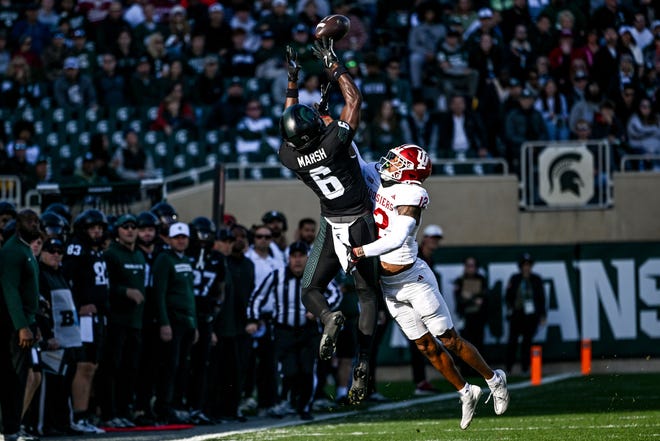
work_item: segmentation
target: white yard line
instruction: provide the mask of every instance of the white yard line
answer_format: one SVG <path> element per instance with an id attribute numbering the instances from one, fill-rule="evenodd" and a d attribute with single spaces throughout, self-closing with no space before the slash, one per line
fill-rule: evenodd
<path id="1" fill-rule="evenodd" d="M 372 406 L 366 409 L 348 411 L 344 412 L 323 414 L 319 415 L 315 414 L 313 422 L 318 422 L 347 417 L 359 413 L 379 412 L 390 411 L 409 407 L 415 405 L 448 400 L 458 398 L 457 393 L 446 393 L 436 395 L 377 405 Z M 200 435 L 178 439 L 174 441 L 205 441 L 213 439 L 223 439 L 235 435 L 279 428 L 295 426 L 310 423 L 310 421 L 304 421 L 297 419 L 293 419 L 295 420 L 275 422 L 266 426 L 256 427 L 212 434 Z M 542 385 L 549 384 L 580 376 L 580 372 L 569 372 L 543 377 L 542 381 Z M 532 386 L 530 381 L 523 381 L 508 385 L 509 391 L 529 388 Z M 487 386 L 483 392 L 489 392 Z"/>

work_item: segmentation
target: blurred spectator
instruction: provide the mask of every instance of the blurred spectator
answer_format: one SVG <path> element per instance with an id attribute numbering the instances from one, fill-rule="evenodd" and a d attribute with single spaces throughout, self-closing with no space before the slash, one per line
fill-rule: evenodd
<path id="1" fill-rule="evenodd" d="M 596 82 L 589 82 L 585 89 L 584 100 L 578 101 L 572 106 L 569 117 L 569 124 L 571 131 L 575 132 L 575 127 L 578 120 L 584 120 L 591 124 L 593 121 L 594 114 L 598 111 L 599 106 L 602 99 L 602 93 L 600 92 L 600 88 Z"/>
<path id="2" fill-rule="evenodd" d="M 508 65 L 509 63 L 510 74 L 512 78 L 522 79 L 526 77 L 526 74 L 529 68 L 534 65 L 537 54 L 534 53 L 532 46 L 528 38 L 527 28 L 522 24 L 520 24 L 515 27 L 513 38 L 509 44 L 508 52 L 506 55 Z"/>
<path id="3" fill-rule="evenodd" d="M 34 73 L 35 72 L 39 76 L 40 76 L 42 65 L 40 54 L 32 49 L 32 38 L 29 34 L 25 34 L 20 37 L 17 48 L 13 53 L 12 57 L 20 57 L 24 58 Z"/>
<path id="4" fill-rule="evenodd" d="M 204 106 L 210 106 L 217 102 L 222 97 L 224 90 L 223 80 L 219 66 L 218 55 L 209 55 L 205 57 L 203 72 L 194 79 L 192 95 L 194 103 Z"/>
<path id="5" fill-rule="evenodd" d="M 51 34 L 48 26 L 37 21 L 38 16 L 39 6 L 37 3 L 29 3 L 25 9 L 25 17 L 14 24 L 11 31 L 11 38 L 14 43 L 19 43 L 26 37 L 30 37 L 31 47 L 35 54 L 40 55 L 51 40 Z"/>
<path id="6" fill-rule="evenodd" d="M 146 50 L 146 41 L 149 36 L 156 33 L 165 34 L 165 28 L 160 22 L 156 21 L 154 4 L 149 2 L 144 2 L 142 9 L 145 19 L 132 30 L 132 34 L 135 39 L 137 49 L 141 52 Z"/>
<path id="7" fill-rule="evenodd" d="M 187 20 L 187 12 L 182 6 L 178 4 L 171 8 L 168 18 L 168 35 L 165 44 L 165 46 L 170 57 L 178 57 L 182 55 L 184 47 L 190 43 L 191 37 L 191 27 Z"/>
<path id="8" fill-rule="evenodd" d="M 213 105 L 206 122 L 206 128 L 211 129 L 222 129 L 235 128 L 244 113 L 244 109 L 246 104 L 246 96 L 243 81 L 238 77 L 232 77 L 229 81 L 228 86 L 222 98 Z"/>
<path id="9" fill-rule="evenodd" d="M 107 134 L 98 132 L 91 135 L 89 146 L 89 151 L 94 158 L 96 171 L 100 179 L 110 182 L 117 182 L 121 180 L 113 164 L 110 163 L 112 154 L 109 141 Z"/>
<path id="10" fill-rule="evenodd" d="M 386 155 L 387 151 L 393 146 L 397 146 L 403 144 L 405 139 L 402 127 L 401 118 L 391 100 L 385 98 L 381 103 L 372 121 L 368 126 L 370 130 L 369 133 L 369 143 L 370 149 L 376 159 Z"/>
<path id="11" fill-rule="evenodd" d="M 16 109 L 27 107 L 36 107 L 40 102 L 45 92 L 39 82 L 35 81 L 32 74 L 32 70 L 23 57 L 17 56 L 11 60 L 7 69 L 6 75 L 1 84 L 2 92 L 0 95 L 0 102 L 2 107 Z"/>
<path id="12" fill-rule="evenodd" d="M 507 318 L 509 322 L 509 337 L 506 352 L 506 371 L 511 372 L 518 355 L 518 341 L 522 336 L 522 343 L 520 347 L 520 361 L 522 373 L 527 374 L 530 364 L 530 353 L 532 340 L 538 330 L 539 326 L 544 325 L 546 320 L 546 300 L 541 277 L 532 272 L 533 260 L 529 254 L 525 252 L 518 261 L 519 272 L 511 276 L 507 284 L 505 298 L 507 310 Z"/>
<path id="13" fill-rule="evenodd" d="M 490 81 L 495 78 L 497 72 L 501 70 L 503 65 L 502 54 L 501 50 L 495 45 L 492 36 L 485 32 L 480 38 L 477 47 L 470 51 L 469 58 L 469 66 L 478 72 L 479 76 L 479 80 L 477 90 L 477 96 L 483 96 L 486 92 L 487 86 Z"/>
<path id="14" fill-rule="evenodd" d="M 13 156 L 7 159 L 3 167 L 2 174 L 16 175 L 24 186 L 22 187 L 26 187 L 32 173 L 33 165 L 28 162 L 26 158 L 27 151 L 25 141 L 19 140 L 13 144 Z M 27 189 L 23 189 L 24 193 Z"/>
<path id="15" fill-rule="evenodd" d="M 365 22 L 355 13 L 354 9 L 356 6 L 353 0 L 334 0 L 332 3 L 332 13 L 339 14 L 347 16 L 350 21 L 350 27 L 348 32 L 344 38 L 334 44 L 334 49 L 338 51 L 345 51 L 347 50 L 360 51 L 364 49 L 368 46 L 369 34 L 369 30 Z"/>
<path id="16" fill-rule="evenodd" d="M 57 32 L 53 36 L 50 44 L 45 49 L 42 55 L 42 61 L 45 79 L 51 83 L 55 81 L 62 73 L 63 64 L 67 54 L 66 40 L 64 34 Z"/>
<path id="17" fill-rule="evenodd" d="M 166 51 L 163 35 L 157 32 L 147 37 L 145 41 L 146 50 L 146 54 L 151 65 L 151 70 L 154 76 L 158 79 L 168 76 L 170 65 L 169 67 L 170 60 Z"/>
<path id="18" fill-rule="evenodd" d="M 660 31 L 654 37 L 653 42 L 646 48 L 644 52 L 644 56 L 645 66 L 650 67 L 649 70 L 654 70 L 656 62 L 660 61 Z"/>
<path id="19" fill-rule="evenodd" d="M 273 32 L 275 40 L 275 45 L 282 50 L 284 50 L 285 45 L 289 42 L 291 30 L 296 27 L 297 21 L 288 11 L 288 4 L 287 0 L 273 0 L 271 3 L 271 12 L 260 20 L 257 27 L 260 32 L 267 30 Z M 301 24 L 307 28 L 309 33 L 310 28 L 303 24 Z"/>
<path id="20" fill-rule="evenodd" d="M 183 87 L 181 83 L 177 83 L 172 88 L 170 92 L 164 99 L 159 106 L 156 118 L 151 125 L 151 130 L 163 131 L 168 136 L 174 132 L 181 129 L 186 129 L 194 132 L 196 130 L 195 123 L 195 115 L 192 107 L 188 101 L 183 97 Z"/>
<path id="21" fill-rule="evenodd" d="M 604 4 L 601 6 L 593 10 L 591 16 L 591 26 L 603 33 L 609 28 L 618 29 L 627 23 L 631 23 L 631 14 L 627 7 L 622 4 L 621 0 L 604 0 Z"/>
<path id="22" fill-rule="evenodd" d="M 131 76 L 135 70 L 139 56 L 139 52 L 130 31 L 128 29 L 124 29 L 119 32 L 116 41 L 113 46 L 112 53 L 116 60 L 116 67 L 117 71 L 125 80 L 128 85 L 130 81 Z"/>
<path id="23" fill-rule="evenodd" d="M 236 128 L 236 150 L 238 154 L 267 154 L 276 152 L 280 144 L 279 127 L 275 123 L 271 117 L 264 115 L 262 106 L 258 99 L 250 99 L 246 102 L 244 115 L 240 120 Z M 265 158 L 261 157 L 261 163 Z"/>
<path id="24" fill-rule="evenodd" d="M 492 10 L 487 7 L 483 7 L 477 11 L 478 21 L 473 23 L 464 33 L 464 38 L 465 44 L 468 50 L 471 51 L 480 44 L 481 39 L 484 35 L 488 35 L 492 38 L 492 43 L 500 52 L 504 46 L 503 38 L 496 19 Z"/>
<path id="25" fill-rule="evenodd" d="M 539 15 L 536 19 L 535 26 L 529 30 L 530 40 L 534 54 L 549 54 L 554 47 L 556 43 L 555 33 L 552 27 L 552 23 L 548 16 L 544 15 Z"/>
<path id="26" fill-rule="evenodd" d="M 643 64 L 643 56 L 641 47 L 637 43 L 633 36 L 632 31 L 633 28 L 629 26 L 622 26 L 619 30 L 620 44 L 624 49 L 629 51 L 632 56 L 635 66 L 641 67 Z"/>
<path id="27" fill-rule="evenodd" d="M 100 176 L 97 172 L 96 163 L 96 159 L 91 152 L 86 152 L 83 156 L 81 164 L 74 173 L 74 174 L 71 178 L 70 182 L 75 185 L 94 185 L 108 182 L 106 178 Z"/>
<path id="28" fill-rule="evenodd" d="M 627 125 L 627 133 L 631 151 L 634 154 L 645 154 L 660 155 L 660 116 L 653 111 L 651 100 L 644 96 L 640 101 L 636 111 L 630 119 Z M 660 160 L 656 160 L 650 163 L 645 163 L 640 161 L 640 169 L 651 169 L 657 171 L 660 167 Z"/>
<path id="29" fill-rule="evenodd" d="M 564 30 L 560 33 L 559 40 L 559 45 L 552 50 L 548 56 L 551 72 L 554 77 L 557 78 L 561 86 L 562 86 L 570 81 L 570 76 L 571 64 L 573 60 L 581 56 L 581 51 L 574 46 L 574 37 L 571 31 Z"/>
<path id="30" fill-rule="evenodd" d="M 593 29 L 589 29 L 586 33 L 586 40 L 584 45 L 579 48 L 580 53 L 579 57 L 585 61 L 587 66 L 588 71 L 592 71 L 591 70 L 594 60 L 595 54 L 600 50 L 599 39 L 599 35 L 597 30 Z"/>
<path id="31" fill-rule="evenodd" d="M 54 96 L 56 105 L 69 111 L 82 111 L 97 106 L 96 92 L 94 89 L 91 79 L 86 75 L 80 72 L 79 58 L 74 57 L 67 57 L 64 62 L 64 75 L 56 80 L 54 86 Z"/>
<path id="32" fill-rule="evenodd" d="M 654 37 L 653 33 L 648 29 L 646 20 L 646 16 L 640 11 L 636 11 L 633 18 L 632 25 L 630 28 L 631 35 L 636 42 L 638 47 L 643 50 L 653 43 Z"/>
<path id="33" fill-rule="evenodd" d="M 317 103 L 321 100 L 321 93 L 319 89 L 320 83 L 319 76 L 314 74 L 308 74 L 310 75 L 305 75 L 301 86 L 299 89 L 299 103 L 307 105 L 312 106 Z"/>
<path id="34" fill-rule="evenodd" d="M 586 87 L 587 87 L 589 78 L 587 72 L 584 70 L 577 70 L 573 75 L 571 79 L 571 85 L 568 89 L 568 94 L 567 92 L 566 98 L 568 109 L 572 109 L 575 104 L 586 99 Z"/>
<path id="35" fill-rule="evenodd" d="M 78 59 L 79 67 L 80 71 L 91 75 L 97 67 L 96 54 L 93 48 L 94 47 L 93 43 L 88 42 L 86 31 L 79 29 L 73 32 L 72 46 L 70 48 L 67 54 L 68 57 L 74 57 Z"/>
<path id="36" fill-rule="evenodd" d="M 85 21 L 85 18 L 82 11 L 78 7 L 76 0 L 60 0 L 58 10 L 60 19 L 58 26 L 58 30 L 68 36 L 68 33 L 63 32 L 62 24 L 66 23 L 68 27 L 67 31 L 72 30 L 82 29 Z"/>
<path id="37" fill-rule="evenodd" d="M 618 35 L 615 27 L 608 27 L 604 31 L 603 35 L 605 44 L 594 56 L 593 65 L 591 71 L 591 75 L 598 83 L 602 91 L 607 91 L 612 78 L 616 77 L 620 58 L 625 53 L 630 53 L 627 51 L 623 51 L 621 47 L 618 43 Z M 606 0 L 609 2 L 618 0 Z"/>
<path id="38" fill-rule="evenodd" d="M 437 5 L 430 1 L 423 1 L 417 6 L 416 11 L 421 20 L 419 24 L 411 28 L 408 40 L 410 77 L 413 90 L 422 88 L 425 73 L 428 69 L 432 69 L 436 48 L 440 46 L 439 44 L 445 37 L 447 31 L 445 26 L 440 21 L 440 17 L 438 13 Z"/>
<path id="39" fill-rule="evenodd" d="M 7 40 L 7 34 L 5 29 L 0 29 L 0 77 L 5 75 L 12 57 L 8 49 Z"/>
<path id="40" fill-rule="evenodd" d="M 139 141 L 137 132 L 133 130 L 127 130 L 124 136 L 124 145 L 116 150 L 112 158 L 111 162 L 120 177 L 125 180 L 136 180 L 152 178 L 156 177 L 154 166 L 153 158 L 150 153 L 146 152 Z"/>
<path id="41" fill-rule="evenodd" d="M 532 90 L 524 89 L 521 94 L 519 101 L 521 107 L 512 109 L 505 117 L 505 123 L 503 135 L 506 149 L 506 159 L 513 172 L 520 173 L 520 156 L 522 144 L 529 140 L 547 140 L 547 130 L 541 114 L 533 107 L 536 96 Z"/>
<path id="42" fill-rule="evenodd" d="M 464 323 L 461 334 L 464 338 L 474 344 L 477 349 L 483 350 L 484 334 L 488 318 L 488 284 L 485 277 L 479 273 L 477 261 L 475 257 L 469 256 L 464 261 L 464 265 L 463 274 L 454 281 L 454 293 L 457 313 Z"/>
<path id="43" fill-rule="evenodd" d="M 117 63 L 114 55 L 110 53 L 101 54 L 101 69 L 96 76 L 95 81 L 96 91 L 99 97 L 99 104 L 104 107 L 110 109 L 123 106 L 127 104 L 127 100 L 126 96 L 127 86 L 125 78 L 118 73 L 116 67 Z"/>
<path id="44" fill-rule="evenodd" d="M 519 26 L 524 26 L 526 30 L 532 29 L 533 25 L 533 22 L 530 14 L 527 0 L 513 0 L 512 7 L 501 11 L 501 19 L 500 26 L 505 44 L 506 43 L 510 42 L 514 37 Z"/>
<path id="45" fill-rule="evenodd" d="M 380 61 L 374 52 L 365 54 L 364 58 L 365 74 L 360 85 L 360 90 L 363 97 L 362 107 L 363 115 L 362 119 L 369 124 L 381 110 L 382 103 L 387 100 L 391 100 L 392 96 L 390 88 L 390 84 L 385 73 L 383 72 Z"/>
<path id="46" fill-rule="evenodd" d="M 0 0 L 0 22 L 3 29 L 10 30 L 18 20 L 21 15 L 21 9 L 20 4 L 14 1 L 10 0 Z"/>
<path id="47" fill-rule="evenodd" d="M 541 14 L 546 15 L 551 21 L 554 26 L 560 33 L 562 29 L 570 29 L 574 34 L 578 35 L 587 27 L 587 21 L 584 15 L 581 11 L 578 3 L 565 0 L 550 0 L 549 4 L 542 10 Z"/>
<path id="48" fill-rule="evenodd" d="M 151 72 L 151 65 L 147 56 L 141 56 L 137 61 L 137 65 L 133 74 L 130 80 L 130 88 L 133 104 L 139 107 L 153 106 L 157 106 L 160 102 L 162 98 L 162 93 L 158 82 Z"/>
<path id="49" fill-rule="evenodd" d="M 198 75 L 203 72 L 207 54 L 206 46 L 206 36 L 199 34 L 195 34 L 191 39 L 190 43 L 186 48 L 182 57 L 185 61 L 186 69 L 186 73 L 193 75 Z"/>
<path id="50" fill-rule="evenodd" d="M 325 75 L 321 65 L 311 51 L 309 43 L 309 30 L 305 27 L 294 27 L 291 32 L 292 41 L 288 43 L 296 52 L 298 55 L 298 63 L 301 67 L 301 70 L 306 74 L 310 74 Z"/>
<path id="51" fill-rule="evenodd" d="M 457 94 L 473 95 L 476 93 L 478 80 L 478 72 L 470 68 L 468 63 L 469 59 L 469 55 L 462 42 L 460 33 L 453 29 L 448 31 L 447 35 L 442 44 L 438 47 L 436 57 L 440 70 L 441 91 L 446 95 Z"/>
<path id="52" fill-rule="evenodd" d="M 234 31 L 241 29 L 245 32 L 242 35 L 242 42 L 240 48 L 248 51 L 249 52 L 255 51 L 258 47 L 259 43 L 258 33 L 260 30 L 258 29 L 257 22 L 252 15 L 249 2 L 247 2 L 238 4 L 234 10 L 234 14 L 230 21 L 230 26 L 232 30 L 232 41 L 228 49 L 237 48 L 236 44 L 234 40 Z"/>
<path id="53" fill-rule="evenodd" d="M 301 0 L 297 2 L 297 10 L 299 11 L 296 17 L 296 21 L 303 24 L 309 28 L 310 30 L 314 30 L 316 26 L 320 21 L 326 14 L 324 15 L 319 12 L 319 7 L 316 0 Z M 321 1 L 318 3 L 326 3 Z"/>
<path id="54" fill-rule="evenodd" d="M 626 128 L 616 116 L 615 105 L 611 100 L 605 100 L 600 103 L 598 111 L 594 115 L 592 126 L 592 134 L 594 139 L 605 139 L 610 143 L 613 159 L 617 160 L 623 150 L 626 146 Z"/>
<path id="55" fill-rule="evenodd" d="M 586 141 L 591 139 L 591 124 L 587 121 L 583 119 L 576 120 L 575 126 L 571 128 L 572 135 L 572 139 L 574 139 L 582 141 Z"/>
<path id="56" fill-rule="evenodd" d="M 639 86 L 639 78 L 636 72 L 633 57 L 628 54 L 622 54 L 618 61 L 618 67 L 615 75 L 610 78 L 605 93 L 608 98 L 616 101 L 625 88 L 631 88 L 634 92 Z"/>
<path id="57" fill-rule="evenodd" d="M 41 7 L 37 12 L 37 21 L 42 24 L 46 26 L 50 32 L 54 32 L 57 28 L 57 23 L 61 20 L 54 8 L 55 4 L 54 0 L 41 0 Z"/>
<path id="58" fill-rule="evenodd" d="M 208 20 L 195 24 L 194 34 L 206 35 L 206 47 L 209 52 L 222 56 L 231 46 L 231 27 L 225 18 L 225 14 L 224 7 L 219 3 L 212 3 L 208 8 Z"/>
<path id="59" fill-rule="evenodd" d="M 14 123 L 13 130 L 13 140 L 7 144 L 6 149 L 7 154 L 10 158 L 14 156 L 14 146 L 18 143 L 22 144 L 21 148 L 25 150 L 25 155 L 27 162 L 33 165 L 36 163 L 37 159 L 40 155 L 41 151 L 34 138 L 35 130 L 34 124 L 30 121 L 23 120 L 19 120 Z"/>
<path id="60" fill-rule="evenodd" d="M 385 65 L 385 72 L 388 83 L 393 104 L 402 116 L 408 115 L 411 110 L 412 100 L 412 90 L 410 82 L 401 72 L 401 62 L 395 58 L 390 58 Z"/>
<path id="61" fill-rule="evenodd" d="M 434 158 L 438 156 L 439 128 L 438 123 L 433 112 L 429 110 L 429 106 L 426 101 L 422 96 L 416 96 L 413 100 L 411 111 L 403 120 L 404 139 L 409 140 L 413 143 L 420 146 L 424 146 L 425 150 Z"/>
<path id="62" fill-rule="evenodd" d="M 118 1 L 113 1 L 109 6 L 107 16 L 96 25 L 95 26 L 96 35 L 95 36 L 95 48 L 98 53 L 103 53 L 111 50 L 116 42 L 120 32 L 123 30 L 130 29 L 130 25 L 125 21 L 122 15 L 123 11 L 122 3 Z"/>
<path id="63" fill-rule="evenodd" d="M 538 97 L 535 102 L 534 107 L 542 116 L 545 124 L 548 140 L 555 141 L 561 141 L 569 139 L 568 116 L 568 108 L 565 96 L 559 90 L 557 84 L 554 79 L 550 78 L 544 84 Z"/>
<path id="64" fill-rule="evenodd" d="M 273 32 L 266 30 L 261 35 L 261 43 L 259 48 L 254 54 L 256 66 L 255 77 L 268 80 L 272 82 L 270 90 L 272 96 L 276 96 L 276 91 L 280 91 L 285 89 L 286 85 L 280 86 L 277 80 L 281 81 L 281 78 L 285 77 L 285 72 L 283 64 L 284 60 L 280 49 L 275 47 L 275 42 Z"/>
<path id="65" fill-rule="evenodd" d="M 486 139 L 484 127 L 479 116 L 467 111 L 466 100 L 462 95 L 452 95 L 449 99 L 449 112 L 443 114 L 440 119 L 440 132 L 442 135 L 439 139 L 439 147 L 438 152 L 440 157 L 447 158 L 484 158 L 488 157 L 488 148 L 485 142 Z"/>
<path id="66" fill-rule="evenodd" d="M 103 20 L 108 15 L 108 10 L 113 2 L 113 0 L 78 0 L 78 9 L 85 17 L 87 21 L 87 26 L 90 30 L 99 22 Z"/>
<path id="67" fill-rule="evenodd" d="M 237 76 L 244 78 L 249 78 L 254 77 L 256 66 L 256 62 L 253 51 L 247 49 L 246 39 L 248 35 L 242 27 L 233 28 L 232 35 L 232 47 L 224 54 L 223 65 L 228 67 L 227 72 L 228 75 Z"/>
<path id="68" fill-rule="evenodd" d="M 170 90 L 177 84 L 181 85 L 183 91 L 183 95 L 187 97 L 193 96 L 193 86 L 196 85 L 196 78 L 192 77 L 192 74 L 187 74 L 185 69 L 183 60 L 179 59 L 173 59 L 170 64 L 168 75 L 160 80 L 159 82 L 161 90 L 166 91 Z"/>
<path id="69" fill-rule="evenodd" d="M 640 93 L 634 83 L 630 82 L 631 83 L 625 83 L 622 88 L 614 98 L 613 102 L 615 103 L 615 112 L 616 116 L 624 127 L 627 126 L 630 117 L 637 111 L 638 100 Z"/>

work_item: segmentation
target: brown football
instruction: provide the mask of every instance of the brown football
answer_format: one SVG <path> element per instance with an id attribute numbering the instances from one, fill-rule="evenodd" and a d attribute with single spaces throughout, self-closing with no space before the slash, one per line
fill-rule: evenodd
<path id="1" fill-rule="evenodd" d="M 344 37 L 348 32 L 350 28 L 350 19 L 343 15 L 335 14 L 324 17 L 317 25 L 314 34 L 316 39 L 320 39 L 326 37 L 331 38 L 335 41 L 337 41 Z"/>

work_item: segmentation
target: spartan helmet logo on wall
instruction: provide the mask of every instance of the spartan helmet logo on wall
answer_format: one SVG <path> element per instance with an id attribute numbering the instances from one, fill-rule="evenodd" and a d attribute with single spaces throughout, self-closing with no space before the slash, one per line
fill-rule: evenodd
<path id="1" fill-rule="evenodd" d="M 594 180 L 593 176 L 594 164 L 593 154 L 584 146 L 574 147 L 546 147 L 539 156 L 539 196 L 549 205 L 560 206 L 585 204 L 594 196 Z"/>

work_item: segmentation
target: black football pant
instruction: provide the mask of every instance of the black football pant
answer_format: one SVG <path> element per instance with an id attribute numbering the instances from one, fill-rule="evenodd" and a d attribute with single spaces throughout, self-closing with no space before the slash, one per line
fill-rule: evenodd
<path id="1" fill-rule="evenodd" d="M 132 407 L 135 388 L 138 372 L 141 347 L 141 330 L 111 323 L 108 327 L 105 350 L 105 356 L 103 361 L 100 365 L 100 380 L 99 385 L 103 388 L 102 399 L 102 405 L 103 417 L 106 421 L 118 417 L 126 418 L 130 416 L 130 408 Z"/>
<path id="2" fill-rule="evenodd" d="M 190 383 L 187 398 L 187 405 L 194 410 L 203 410 L 206 403 L 208 385 L 209 367 L 212 349 L 211 342 L 213 330 L 213 324 L 208 315 L 197 315 L 198 322 L 199 338 L 198 342 L 193 346 L 191 354 L 190 371 Z"/>
<path id="3" fill-rule="evenodd" d="M 27 381 L 28 371 L 32 364 L 30 348 L 22 348 L 18 346 L 18 331 L 9 330 L 6 323 L 1 325 L 0 338 L 0 374 L 2 381 L 0 388 L 0 406 L 2 414 L 2 434 L 13 434 L 19 431 L 20 427 L 23 402 Z"/>
<path id="4" fill-rule="evenodd" d="M 308 311 L 319 317 L 330 309 L 323 293 L 327 287 L 341 269 L 341 264 L 335 253 L 332 235 L 332 227 L 325 218 L 321 217 L 319 232 L 316 238 L 304 272 L 302 298 L 303 303 Z M 358 262 L 357 269 L 353 274 L 360 307 L 360 315 L 358 323 L 358 341 L 360 353 L 366 354 L 370 353 L 377 320 L 378 304 L 378 298 L 381 292 L 378 283 L 378 258 L 364 258 Z M 349 245 L 354 246 L 360 246 L 376 240 L 376 230 L 372 214 L 366 213 L 353 222 L 349 228 Z"/>
<path id="5" fill-rule="evenodd" d="M 190 353 L 194 341 L 195 329 L 176 324 L 172 324 L 172 339 L 168 342 L 161 342 L 160 347 L 160 355 L 162 362 L 158 375 L 158 381 L 156 391 L 156 401 L 154 409 L 158 416 L 171 416 L 174 409 L 173 402 L 175 390 L 181 391 L 185 391 L 187 383 Z M 184 396 L 185 393 L 179 393 L 179 396 Z"/>

